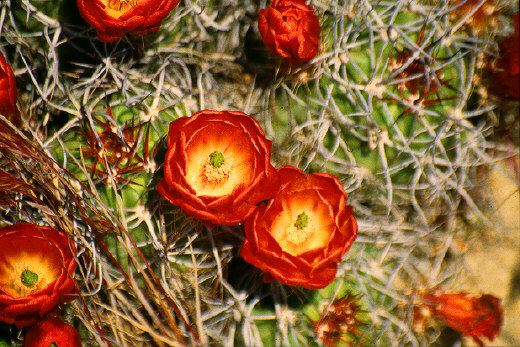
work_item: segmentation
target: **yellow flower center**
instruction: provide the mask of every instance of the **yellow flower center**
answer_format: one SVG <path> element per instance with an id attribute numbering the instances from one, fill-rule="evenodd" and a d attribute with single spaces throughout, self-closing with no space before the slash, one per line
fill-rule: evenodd
<path id="1" fill-rule="evenodd" d="M 250 181 L 251 173 L 251 159 L 238 157 L 232 153 L 226 153 L 222 150 L 209 152 L 207 149 L 190 156 L 187 167 L 186 178 L 189 183 L 195 190 L 197 195 L 202 196 L 222 196 L 230 194 L 237 185 L 246 183 Z"/>
<path id="2" fill-rule="evenodd" d="M 133 7 L 134 6 L 138 4 L 141 0 L 102 0 L 102 1 L 105 6 L 105 10 L 110 17 L 118 18 Z"/>
<path id="3" fill-rule="evenodd" d="M 294 256 L 298 256 L 304 253 L 326 247 L 329 240 L 335 224 L 327 205 L 322 204 L 315 193 L 307 191 L 303 191 L 285 197 L 280 200 L 282 211 L 273 221 L 270 227 L 270 233 L 283 251 Z"/>
<path id="4" fill-rule="evenodd" d="M 221 184 L 229 178 L 231 171 L 231 166 L 229 160 L 225 161 L 222 153 L 215 151 L 209 157 L 204 164 L 202 172 L 205 181 L 209 184 Z"/>
<path id="5" fill-rule="evenodd" d="M 282 240 L 283 240 L 281 246 L 283 250 L 293 255 L 297 255 L 302 253 L 304 247 L 307 241 L 314 236 L 315 230 L 311 222 L 309 226 L 309 219 L 306 213 L 302 212 L 297 216 L 296 221 L 285 230 L 285 235 Z"/>
<path id="6" fill-rule="evenodd" d="M 284 251 L 294 256 L 296 256 L 310 250 L 324 246 L 327 234 L 318 228 L 311 212 L 307 211 L 302 211 L 296 216 L 298 217 L 289 219 L 286 214 L 278 218 L 274 222 L 272 228 L 272 235 L 276 240 L 282 249 Z"/>
<path id="7" fill-rule="evenodd" d="M 198 131 L 189 141 L 186 146 L 186 166 L 185 177 L 187 182 L 195 192 L 197 196 L 220 197 L 231 194 L 235 188 L 241 185 L 247 185 L 252 181 L 256 166 L 254 153 L 255 149 L 251 142 L 251 137 L 239 129 L 224 127 L 220 124 L 209 124 Z"/>
<path id="8" fill-rule="evenodd" d="M 51 282 L 49 278 L 45 278 L 45 275 L 41 273 L 48 269 L 43 269 L 39 274 L 26 269 L 31 265 L 24 263 L 20 263 L 15 265 L 14 270 L 10 277 L 10 283 L 7 283 L 7 286 L 2 286 L 5 291 L 10 294 L 14 297 L 20 297 L 27 296 L 36 291 L 44 288 L 47 284 Z"/>
<path id="9" fill-rule="evenodd" d="M 45 288 L 48 284 L 57 280 L 60 274 L 62 267 L 58 254 L 52 252 L 44 253 L 37 252 L 31 253 L 21 251 L 15 256 L 11 250 L 10 254 L 6 254 L 2 262 L 0 262 L 0 288 L 7 294 L 16 298 L 27 296 L 38 290 Z"/>

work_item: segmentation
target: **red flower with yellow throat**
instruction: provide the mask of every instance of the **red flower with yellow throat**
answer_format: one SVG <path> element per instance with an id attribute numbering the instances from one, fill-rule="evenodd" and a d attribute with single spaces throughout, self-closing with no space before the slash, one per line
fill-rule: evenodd
<path id="1" fill-rule="evenodd" d="M 127 33 L 139 34 L 143 34 L 150 31 L 157 31 L 163 21 L 168 15 L 178 4 L 180 0 L 77 0 L 77 5 L 80 13 L 85 21 L 97 29 L 97 34 L 101 41 L 110 42 L 117 40 Z"/>
<path id="2" fill-rule="evenodd" d="M 22 327 L 34 324 L 59 304 L 74 299 L 75 282 L 72 276 L 77 264 L 73 255 L 76 251 L 75 246 L 65 234 L 57 230 L 28 223 L 20 223 L 0 228 L 0 321 Z"/>
<path id="3" fill-rule="evenodd" d="M 246 261 L 264 271 L 264 281 L 268 282 L 274 280 L 290 285 L 298 285 L 310 289 L 317 289 L 325 287 L 335 279 L 338 264 L 357 236 L 358 229 L 352 207 L 345 205 L 347 198 L 342 185 L 337 177 L 324 173 L 311 174 L 307 176 L 300 170 L 291 166 L 284 166 L 278 170 L 281 177 L 281 187 L 279 193 L 266 205 L 260 205 L 253 215 L 245 221 L 244 227 L 246 238 L 240 255 Z"/>
<path id="4" fill-rule="evenodd" d="M 180 207 L 188 214 L 200 220 L 208 227 L 219 225 L 237 225 L 250 215 L 261 201 L 271 199 L 279 189 L 280 179 L 276 170 L 270 163 L 271 142 L 265 138 L 265 134 L 256 120 L 242 112 L 234 111 L 219 111 L 205 110 L 188 117 L 183 117 L 171 122 L 168 137 L 168 148 L 164 165 L 164 177 L 157 187 L 158 192 L 171 203 Z"/>

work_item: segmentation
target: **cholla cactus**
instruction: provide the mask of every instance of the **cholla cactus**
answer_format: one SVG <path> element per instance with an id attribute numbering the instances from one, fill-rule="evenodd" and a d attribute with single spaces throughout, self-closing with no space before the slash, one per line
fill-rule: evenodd
<path id="1" fill-rule="evenodd" d="M 2 1 L 0 12 L 0 48 L 16 74 L 21 122 L 17 128 L 0 115 L 0 216 L 2 224 L 23 221 L 56 227 L 74 238 L 78 249 L 80 298 L 62 309 L 65 320 L 77 328 L 85 345 L 149 346 L 154 345 L 296 346 L 319 342 L 307 317 L 346 293 L 356 293 L 364 324 L 357 326 L 352 341 L 361 345 L 424 345 L 437 339 L 437 329 L 418 334 L 412 329 L 413 304 L 408 289 L 449 284 L 462 269 L 455 241 L 465 238 L 468 219 L 474 229 L 490 223 L 473 194 L 477 182 L 476 171 L 502 158 L 518 155 L 518 148 L 493 136 L 499 119 L 510 119 L 519 102 L 501 108 L 495 98 L 479 104 L 474 80 L 481 75 L 480 56 L 497 57 L 499 39 L 512 33 L 513 2 L 490 2 L 497 17 L 476 29 L 469 28 L 470 19 L 488 2 L 432 1 L 310 1 L 321 23 L 321 44 L 317 55 L 305 65 L 288 69 L 264 47 L 256 25 L 259 10 L 269 5 L 268 1 L 184 1 L 163 21 L 158 31 L 141 36 L 130 34 L 113 43 L 100 43 L 94 28 L 82 21 L 73 1 Z M 244 235 L 241 227 L 218 226 L 211 231 L 162 199 L 155 189 L 161 177 L 169 122 L 204 109 L 238 110 L 257 118 L 272 143 L 273 165 L 293 164 L 307 172 L 330 172 L 341 179 L 359 225 L 359 236 L 341 262 L 335 282 L 319 292 L 272 283 L 263 284 L 261 272 L 238 258 Z M 20 344 L 21 331 L 2 327 L 11 342 Z"/>

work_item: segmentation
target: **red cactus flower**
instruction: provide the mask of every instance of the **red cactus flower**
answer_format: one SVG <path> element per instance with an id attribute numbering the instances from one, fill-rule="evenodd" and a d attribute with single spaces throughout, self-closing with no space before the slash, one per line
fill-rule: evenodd
<path id="1" fill-rule="evenodd" d="M 321 29 L 318 18 L 311 7 L 305 4 L 305 0 L 274 0 L 271 6 L 259 12 L 258 27 L 261 35 L 266 46 L 270 49 L 273 54 L 285 58 L 290 65 L 295 67 L 299 66 L 312 59 L 318 52 L 320 41 L 320 35 Z"/>
<path id="2" fill-rule="evenodd" d="M 27 223 L 20 223 L 0 228 L 0 291 L 0 321 L 22 327 L 34 324 L 60 303 L 72 300 L 75 289 L 75 283 L 72 277 L 76 264 L 74 257 L 75 247 L 66 235 L 61 232 L 48 227 L 43 227 Z"/>
<path id="3" fill-rule="evenodd" d="M 270 162 L 271 142 L 265 138 L 265 134 L 256 120 L 242 112 L 205 110 L 188 117 L 179 118 L 171 123 L 168 136 L 168 147 L 164 167 L 164 177 L 157 187 L 158 192 L 173 204 L 179 206 L 188 214 L 200 220 L 209 227 L 219 224 L 226 225 L 237 225 L 250 215 L 261 201 L 271 199 L 279 189 L 280 177 Z"/>
<path id="4" fill-rule="evenodd" d="M 519 13 L 516 13 L 514 17 L 514 35 L 505 38 L 500 45 L 500 55 L 495 67 L 493 68 L 492 77 L 492 84 L 491 88 L 495 94 L 511 100 L 520 101 L 520 46 Z"/>
<path id="5" fill-rule="evenodd" d="M 96 28 L 98 36 L 102 42 L 111 42 L 116 40 L 128 33 L 139 34 L 143 34 L 150 31 L 157 31 L 159 28 L 163 19 L 178 5 L 179 0 L 77 0 L 77 5 L 80 13 L 84 20 L 91 25 Z"/>
<path id="6" fill-rule="evenodd" d="M 299 285 L 311 289 L 323 288 L 334 280 L 339 262 L 356 238 L 358 229 L 350 206 L 345 206 L 347 198 L 341 182 L 333 175 L 321 173 L 306 175 L 299 169 L 289 166 L 284 166 L 279 171 L 282 181 L 281 190 L 268 205 L 260 205 L 253 215 L 245 221 L 245 231 L 246 239 L 240 254 L 244 260 L 265 271 L 264 282 L 276 280 L 289 285 Z"/>
<path id="7" fill-rule="evenodd" d="M 54 345 L 58 347 L 82 347 L 80 335 L 77 330 L 72 326 L 63 322 L 59 317 L 47 317 L 31 327 L 27 333 L 24 343 L 24 347 L 48 347 Z"/>
<path id="8" fill-rule="evenodd" d="M 498 335 L 503 319 L 503 311 L 500 305 L 500 300 L 494 296 L 486 294 L 478 296 L 468 294 L 464 292 L 456 293 L 446 293 L 436 291 L 432 292 L 418 293 L 423 301 L 419 307 L 425 309 L 433 316 L 445 322 L 448 326 L 466 336 L 472 337 L 475 342 L 481 346 L 485 346 L 480 337 L 485 337 L 491 341 Z M 416 310 L 415 319 L 425 315 L 418 310 Z"/>
<path id="9" fill-rule="evenodd" d="M 14 74 L 10 66 L 6 61 L 4 57 L 0 51 L 0 113 L 13 123 L 18 122 L 19 112 L 16 105 L 17 93 L 16 82 Z"/>

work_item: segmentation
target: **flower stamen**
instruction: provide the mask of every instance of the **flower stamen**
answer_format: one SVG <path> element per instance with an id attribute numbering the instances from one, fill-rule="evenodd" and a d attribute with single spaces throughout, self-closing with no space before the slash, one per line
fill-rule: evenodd
<path id="1" fill-rule="evenodd" d="M 287 233 L 286 238 L 289 243 L 295 246 L 298 246 L 306 241 L 311 236 L 312 232 L 312 230 L 307 229 L 309 228 L 299 229 L 294 227 L 290 227 L 287 231 Z"/>
<path id="2" fill-rule="evenodd" d="M 207 183 L 216 184 L 221 183 L 229 178 L 231 171 L 231 166 L 230 162 L 224 159 L 224 155 L 220 152 L 214 150 L 209 156 L 203 166 L 203 175 L 204 179 Z"/>
<path id="3" fill-rule="evenodd" d="M 286 237 L 285 237 L 287 241 L 292 247 L 296 249 L 302 244 L 308 240 L 313 234 L 314 230 L 309 224 L 309 219 L 306 213 L 302 211 L 297 217 L 295 223 L 286 230 Z"/>
<path id="4" fill-rule="evenodd" d="M 128 10 L 139 3 L 139 0 L 108 0 L 107 6 L 112 9 L 115 10 L 124 12 Z"/>
<path id="5" fill-rule="evenodd" d="M 105 6 L 105 10 L 107 14 L 114 18 L 118 18 L 133 7 L 137 5 L 141 0 L 101 0 Z"/>

